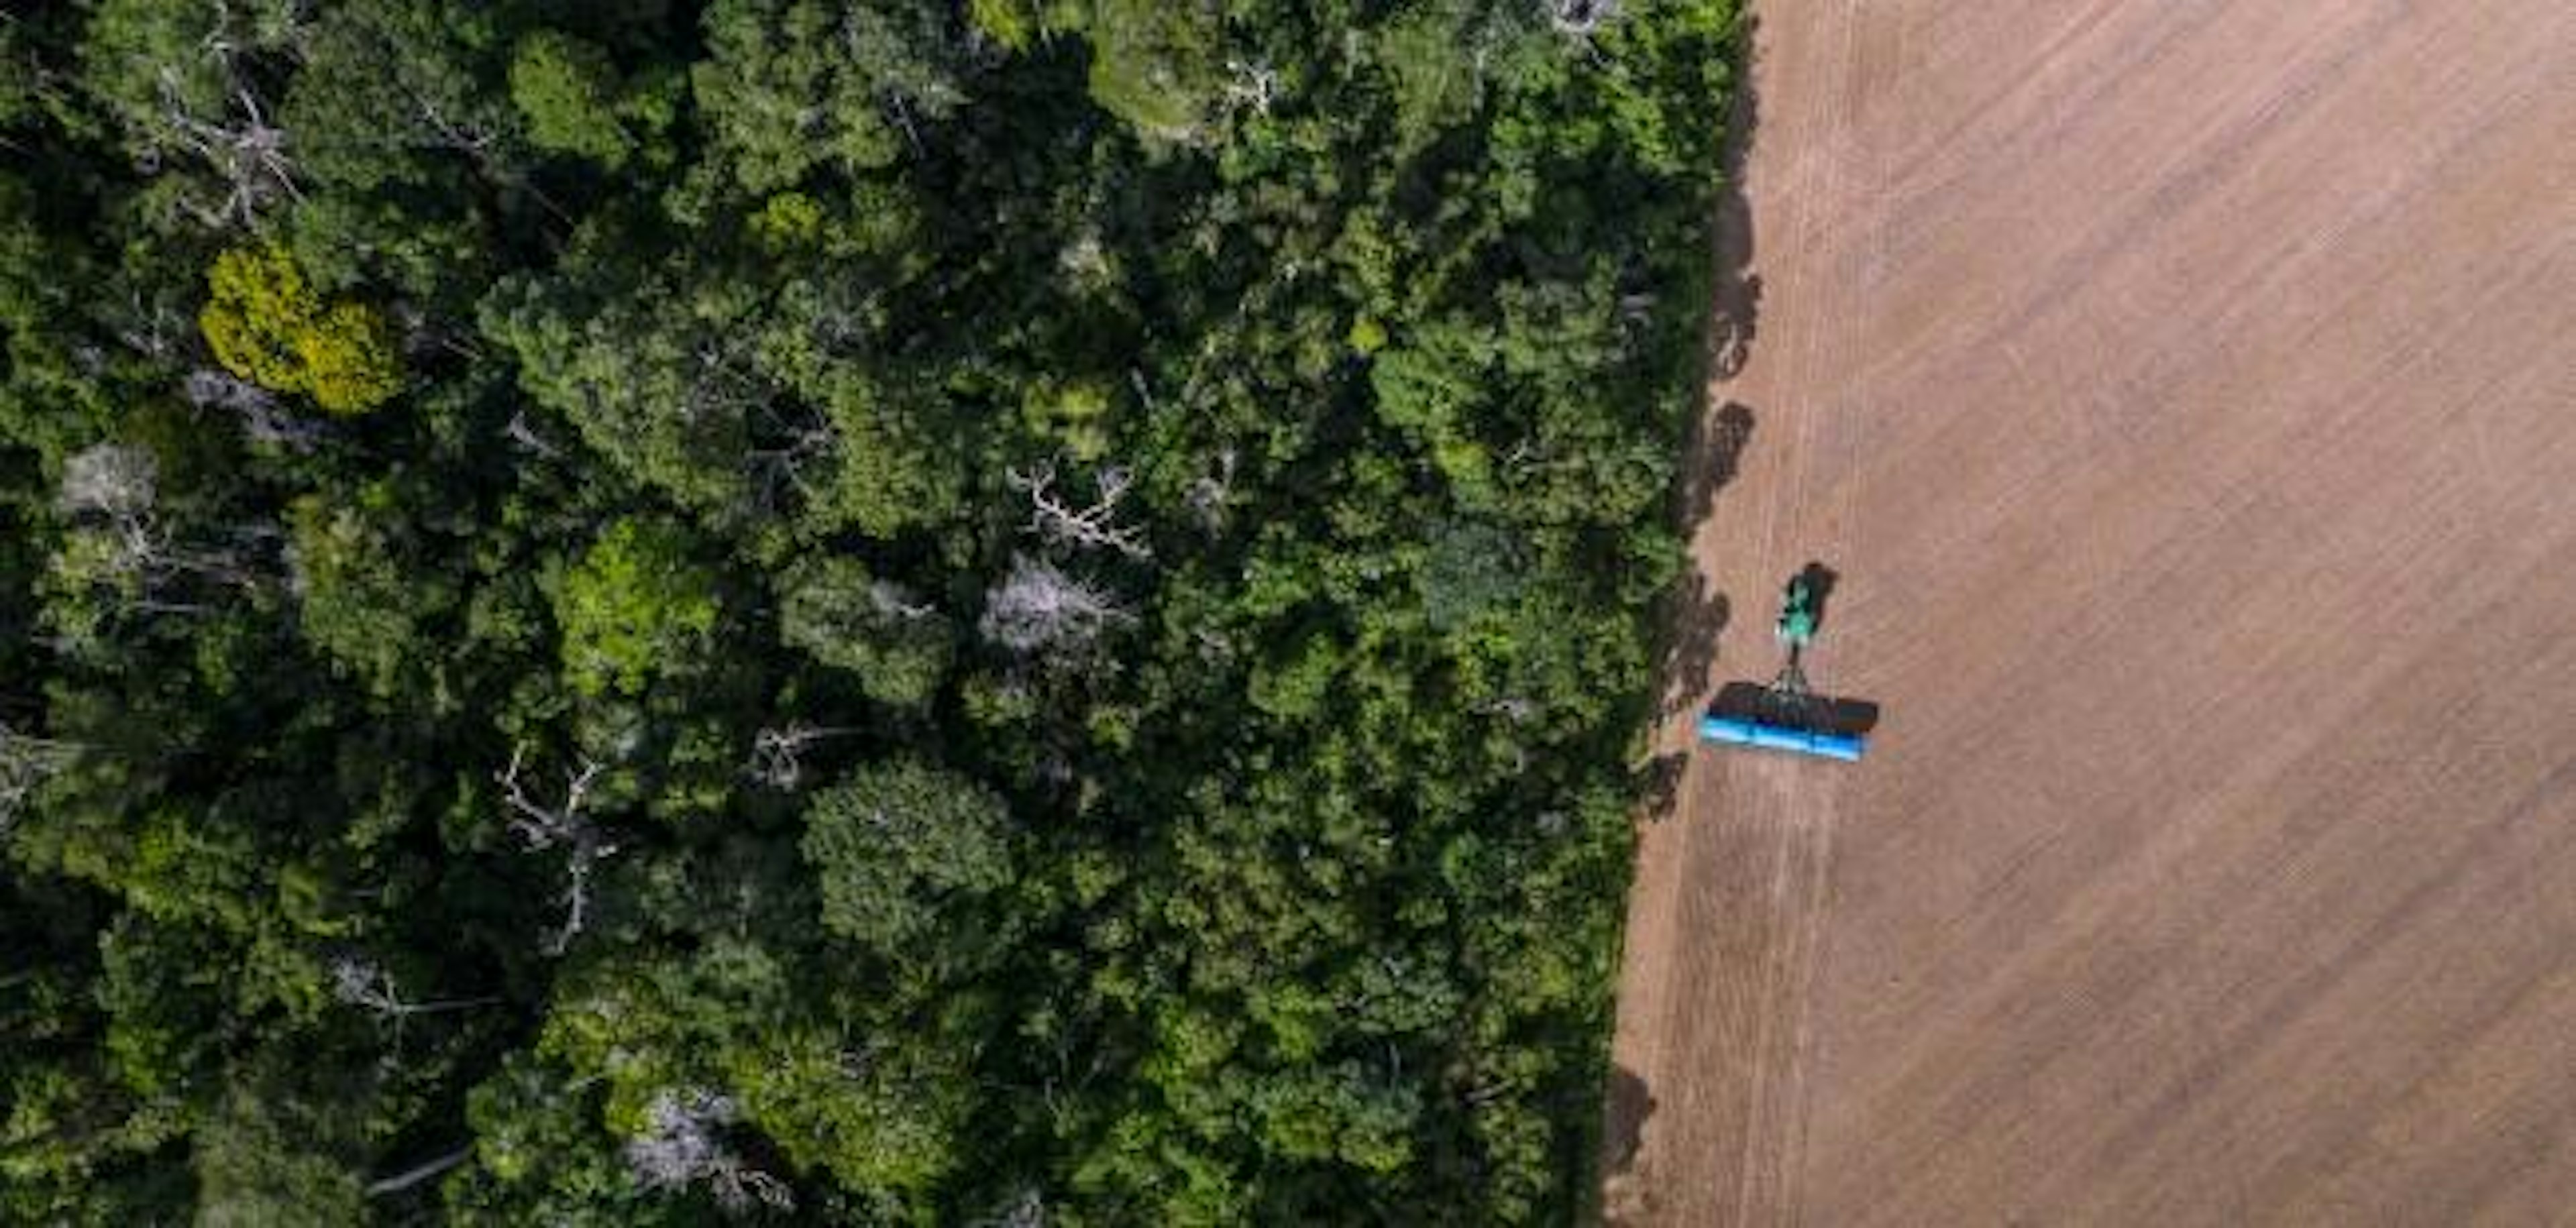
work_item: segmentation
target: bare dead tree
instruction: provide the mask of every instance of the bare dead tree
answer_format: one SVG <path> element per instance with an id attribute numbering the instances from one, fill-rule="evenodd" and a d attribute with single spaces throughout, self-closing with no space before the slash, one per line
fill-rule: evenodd
<path id="1" fill-rule="evenodd" d="M 1602 27 L 1621 16 L 1621 0 L 1549 0 L 1551 25 L 1561 34 L 1587 40 Z"/>
<path id="2" fill-rule="evenodd" d="M 780 1210 L 793 1209 L 792 1191 L 779 1179 L 746 1163 L 722 1142 L 721 1130 L 739 1117 L 738 1108 L 731 1096 L 701 1088 L 658 1091 L 648 1106 L 645 1133 L 629 1140 L 624 1148 L 629 1169 L 646 1189 L 681 1189 L 704 1181 L 727 1211 L 742 1211 L 755 1202 Z"/>
<path id="3" fill-rule="evenodd" d="M 524 408 L 514 411 L 505 431 L 508 438 L 518 447 L 545 459 L 555 459 L 561 455 L 560 449 L 537 433 L 527 420 Z"/>
<path id="4" fill-rule="evenodd" d="M 5 833 L 20 815 L 28 801 L 45 782 L 70 766 L 86 748 L 79 744 L 18 733 L 4 723 L 0 723 L 0 833 Z"/>
<path id="5" fill-rule="evenodd" d="M 1233 448 L 1227 446 L 1218 452 L 1214 469 L 1193 480 L 1187 493 L 1187 502 L 1205 530 L 1213 534 L 1222 529 L 1226 518 L 1226 507 L 1236 473 L 1237 455 Z"/>
<path id="6" fill-rule="evenodd" d="M 1040 1191 L 1034 1188 L 1024 1188 L 1017 1192 L 992 1215 L 978 1222 L 979 1228 L 1044 1228 L 1048 1221 L 1044 1200 Z"/>
<path id="7" fill-rule="evenodd" d="M 507 824 L 529 852 L 542 852 L 562 847 L 566 860 L 566 885 L 561 896 L 566 918 L 547 942 L 546 951 L 550 956 L 561 956 L 571 940 L 586 929 L 590 900 L 590 877 L 599 862 L 619 851 L 582 810 L 604 766 L 586 759 L 577 773 L 569 773 L 561 802 L 550 806 L 541 804 L 528 795 L 521 781 L 524 747 L 514 748 L 510 764 L 493 778 L 502 786 L 511 815 Z"/>
<path id="8" fill-rule="evenodd" d="M 372 1198 L 395 1194 L 441 1175 L 465 1163 L 473 1157 L 475 1149 L 471 1143 L 371 1183 L 364 1190 L 365 1196 Z"/>
<path id="9" fill-rule="evenodd" d="M 1230 58 L 1226 65 L 1229 77 L 1224 87 L 1225 96 L 1231 106 L 1250 109 L 1259 116 L 1268 117 L 1280 82 L 1278 73 L 1266 64 Z"/>
<path id="10" fill-rule="evenodd" d="M 143 612 L 202 613 L 204 606 L 170 598 L 171 584 L 189 576 L 248 588 L 258 582 L 237 553 L 227 550 L 182 548 L 163 527 L 157 513 L 157 464 L 148 449 L 102 442 L 67 457 L 55 504 L 65 515 L 93 522 L 74 539 L 89 545 L 75 552 L 101 571 L 92 574 L 130 588 L 129 607 Z M 250 540 L 257 535 L 236 533 L 236 540 Z"/>
<path id="11" fill-rule="evenodd" d="M 157 463 L 150 451 L 136 446 L 101 443 L 67 456 L 57 497 L 57 509 L 72 515 L 96 514 L 116 521 L 150 516 L 157 498 Z"/>
<path id="12" fill-rule="evenodd" d="M 273 405 L 276 397 L 270 392 L 221 370 L 201 367 L 190 371 L 182 383 L 182 393 L 194 409 L 214 409 L 242 413 Z"/>
<path id="13" fill-rule="evenodd" d="M 755 733 L 751 759 L 745 770 L 750 778 L 766 786 L 784 791 L 794 789 L 803 779 L 802 753 L 815 743 L 857 733 L 856 729 L 820 727 L 798 720 L 781 727 L 764 727 Z"/>
<path id="14" fill-rule="evenodd" d="M 358 1007 L 392 1020 L 473 1009 L 501 1004 L 503 999 L 495 996 L 411 1002 L 404 999 L 392 974 L 365 956 L 350 954 L 332 960 L 331 969 L 334 997 L 342 1003 Z"/>
<path id="15" fill-rule="evenodd" d="M 301 200 L 284 130 L 270 123 L 257 97 L 237 80 L 231 96 L 240 110 L 210 119 L 189 113 L 174 72 L 165 68 L 161 74 L 162 122 L 168 140 L 204 161 L 227 187 L 224 199 L 214 209 L 192 204 L 186 206 L 202 224 L 214 229 L 251 224 L 265 207 L 279 199 Z M 227 54 L 226 71 L 231 71 Z"/>
<path id="16" fill-rule="evenodd" d="M 1131 487 L 1132 477 L 1124 467 L 1107 466 L 1094 473 L 1095 498 L 1088 506 L 1076 508 L 1059 497 L 1052 488 L 1056 478 L 1055 462 L 1047 461 L 1026 475 L 1016 468 L 1006 469 L 1006 480 L 1012 489 L 1028 494 L 1032 510 L 1026 530 L 1047 540 L 1076 547 L 1111 549 L 1140 562 L 1152 558 L 1139 527 L 1117 523 L 1118 506 Z"/>
<path id="17" fill-rule="evenodd" d="M 199 607 L 164 601 L 154 594 L 172 547 L 157 518 L 157 465 L 151 453 L 137 446 L 101 443 L 66 457 L 55 505 L 68 516 L 96 523 L 66 541 L 66 554 L 100 570 L 88 573 L 138 594 L 137 602 L 146 608 L 170 612 L 193 612 Z"/>
<path id="18" fill-rule="evenodd" d="M 180 318 L 165 305 L 157 300 L 147 305 L 140 288 L 130 288 L 127 297 L 127 324 L 116 331 L 117 340 L 136 352 L 155 359 L 167 359 L 175 348 L 173 337 L 185 334 Z"/>
<path id="19" fill-rule="evenodd" d="M 1029 654 L 1044 650 L 1066 651 L 1086 648 L 1111 626 L 1133 620 L 1111 595 L 1092 583 L 1069 576 L 1049 562 L 1026 555 L 1014 555 L 1011 572 L 988 592 L 979 630 L 988 639 L 1016 653 Z"/>
<path id="20" fill-rule="evenodd" d="M 218 370 L 202 368 L 192 371 L 183 382 L 183 394 L 194 408 L 223 410 L 237 415 L 245 438 L 254 443 L 273 445 L 298 453 L 310 453 L 326 435 L 322 423 L 295 416 L 282 408 L 272 393 Z"/>
<path id="21" fill-rule="evenodd" d="M 900 584 L 881 577 L 871 579 L 867 593 L 870 603 L 879 613 L 906 622 L 915 622 L 935 618 L 939 612 L 935 606 L 919 601 L 911 591 Z"/>

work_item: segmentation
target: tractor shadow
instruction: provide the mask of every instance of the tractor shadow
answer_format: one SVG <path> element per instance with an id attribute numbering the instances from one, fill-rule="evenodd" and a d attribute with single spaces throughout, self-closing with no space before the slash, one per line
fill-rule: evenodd
<path id="1" fill-rule="evenodd" d="M 1752 721 L 1841 736 L 1863 737 L 1876 728 L 1880 713 L 1880 705 L 1866 700 L 1817 694 L 1786 702 L 1763 684 L 1740 679 L 1726 683 L 1706 711 L 1709 715 Z"/>
<path id="2" fill-rule="evenodd" d="M 1818 561 L 1809 561 L 1795 577 L 1794 582 L 1802 582 L 1807 586 L 1810 596 L 1810 607 L 1813 612 L 1815 630 L 1820 634 L 1825 627 L 1830 598 L 1840 574 Z"/>

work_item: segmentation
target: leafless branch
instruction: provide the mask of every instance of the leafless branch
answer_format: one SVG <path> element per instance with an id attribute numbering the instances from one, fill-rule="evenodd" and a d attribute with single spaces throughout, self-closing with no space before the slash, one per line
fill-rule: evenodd
<path id="1" fill-rule="evenodd" d="M 168 357 L 173 348 L 172 338 L 177 322 L 172 312 L 163 304 L 156 302 L 146 307 L 140 289 L 128 292 L 129 306 L 132 316 L 141 322 L 138 326 L 120 329 L 116 335 L 119 341 L 137 352 L 156 359 Z"/>
<path id="2" fill-rule="evenodd" d="M 1018 1192 L 993 1215 L 978 1222 L 978 1228 L 1044 1228 L 1048 1221 L 1043 1197 L 1038 1189 L 1030 1188 Z"/>
<path id="3" fill-rule="evenodd" d="M 165 530 L 157 513 L 157 465 L 148 449 L 104 442 L 70 455 L 65 462 L 55 506 L 68 517 L 88 521 L 68 539 L 86 565 L 100 568 L 91 578 L 108 581 L 123 591 L 127 608 L 150 613 L 195 613 L 204 609 L 200 604 L 171 598 L 166 587 L 185 576 L 248 587 L 258 580 L 231 550 L 182 549 Z"/>
<path id="4" fill-rule="evenodd" d="M 1033 507 L 1027 529 L 1047 540 L 1078 547 L 1112 549 L 1140 562 L 1152 558 L 1139 527 L 1116 523 L 1118 505 L 1131 487 L 1131 475 L 1121 466 L 1102 467 L 1094 476 L 1095 497 L 1090 505 L 1078 509 L 1069 505 L 1054 492 L 1055 464 L 1050 460 L 1026 475 L 1016 468 L 1006 469 L 1006 480 L 1012 489 L 1027 493 Z"/>
<path id="5" fill-rule="evenodd" d="M 59 510 L 74 515 L 94 513 L 116 521 L 149 515 L 157 498 L 157 464 L 151 452 L 143 448 L 118 444 L 98 444 L 67 456 L 56 502 Z"/>
<path id="6" fill-rule="evenodd" d="M 406 92 L 412 95 L 419 116 L 440 137 L 436 146 L 468 154 L 479 164 L 495 138 L 492 133 L 478 125 L 469 130 L 449 120 L 437 104 L 405 85 Z"/>
<path id="7" fill-rule="evenodd" d="M 221 409 L 237 414 L 245 437 L 254 443 L 273 444 L 294 452 L 311 452 L 326 435 L 320 422 L 297 417 L 284 410 L 270 392 L 218 370 L 202 368 L 190 372 L 183 385 L 183 394 L 192 406 L 201 409 Z"/>
<path id="8" fill-rule="evenodd" d="M 1074 578 L 1042 559 L 1015 555 L 1011 573 L 987 593 L 986 609 L 978 627 L 987 638 L 1017 653 L 1029 654 L 1043 649 L 1076 650 L 1086 647 L 1111 625 L 1133 620 L 1109 594 L 1092 583 Z"/>
<path id="9" fill-rule="evenodd" d="M 504 789 L 504 799 L 513 814 L 507 824 L 530 852 L 543 852 L 562 846 L 566 857 L 566 886 L 562 895 L 566 918 L 547 942 L 547 954 L 558 957 L 586 927 L 590 902 L 590 877 L 597 864 L 619 850 L 582 811 L 604 766 L 586 759 L 578 773 L 569 774 L 561 802 L 550 806 L 539 803 L 528 794 L 521 782 L 524 747 L 514 748 L 509 766 L 493 778 Z"/>
<path id="10" fill-rule="evenodd" d="M 394 1194 L 446 1173 L 470 1160 L 475 1152 L 471 1143 L 370 1184 L 363 1190 L 366 1196 L 372 1198 Z"/>
<path id="11" fill-rule="evenodd" d="M 174 70 L 163 68 L 160 79 L 163 129 L 173 143 L 202 159 L 228 186 L 226 197 L 218 208 L 189 207 L 201 222 L 215 228 L 252 223 L 261 209 L 280 197 L 301 201 L 293 164 L 287 153 L 287 133 L 267 120 L 263 106 L 247 87 L 236 84 L 232 95 L 239 108 L 239 118 L 227 115 L 211 121 L 188 112 Z M 229 48 L 221 48 L 227 67 L 229 73 Z"/>
<path id="12" fill-rule="evenodd" d="M 732 1097 L 702 1088 L 659 1091 L 647 1108 L 646 1133 L 627 1141 L 625 1153 L 630 1170 L 647 1189 L 679 1189 L 703 1181 L 727 1210 L 744 1210 L 755 1202 L 780 1210 L 793 1209 L 792 1191 L 779 1179 L 744 1162 L 719 1137 L 723 1128 L 738 1118 L 738 1109 Z"/>
<path id="13" fill-rule="evenodd" d="M 554 459 L 560 456 L 560 449 L 539 435 L 527 421 L 524 409 L 515 410 L 506 428 L 507 437 L 517 446 L 542 458 Z"/>
<path id="14" fill-rule="evenodd" d="M 817 727 L 802 721 L 793 721 L 783 727 L 766 727 L 756 731 L 751 760 L 745 769 L 748 776 L 766 786 L 784 791 L 793 789 L 803 779 L 802 752 L 814 743 L 856 733 L 855 729 Z"/>
<path id="15" fill-rule="evenodd" d="M 43 783 L 68 767 L 85 748 L 78 744 L 21 734 L 0 722 L 0 832 L 5 832 L 20 814 L 27 801 Z"/>
<path id="16" fill-rule="evenodd" d="M 1266 64 L 1230 58 L 1227 62 L 1229 78 L 1224 87 L 1225 95 L 1231 105 L 1250 108 L 1257 115 L 1268 117 L 1279 83 L 1278 73 Z"/>
<path id="17" fill-rule="evenodd" d="M 414 1016 L 454 1012 L 501 1004 L 502 998 L 491 996 L 412 1003 L 404 1000 L 391 973 L 363 956 L 343 955 L 332 961 L 333 995 L 340 1001 L 397 1021 Z"/>
<path id="18" fill-rule="evenodd" d="M 678 408 L 679 416 L 685 421 L 695 422 L 708 411 L 731 414 L 766 403 L 768 398 L 757 377 L 745 372 L 739 360 L 740 344 L 729 339 L 705 341 L 693 354 L 698 368 Z"/>
<path id="19" fill-rule="evenodd" d="M 936 617 L 938 612 L 935 606 L 917 600 L 911 592 L 901 585 L 883 578 L 874 578 L 868 588 L 868 599 L 876 610 L 883 614 L 906 622 L 915 622 Z"/>
<path id="20" fill-rule="evenodd" d="M 1192 481 L 1187 497 L 1188 504 L 1205 529 L 1212 533 L 1222 528 L 1235 474 L 1237 459 L 1235 451 L 1228 447 L 1220 450 L 1213 470 Z"/>
<path id="21" fill-rule="evenodd" d="M 1549 0 L 1550 24 L 1561 34 L 1580 39 L 1587 39 L 1601 28 L 1621 15 L 1621 0 Z"/>

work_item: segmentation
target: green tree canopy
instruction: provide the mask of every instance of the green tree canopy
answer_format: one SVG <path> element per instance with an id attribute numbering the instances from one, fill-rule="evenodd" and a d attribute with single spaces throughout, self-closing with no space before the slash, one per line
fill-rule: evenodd
<path id="1" fill-rule="evenodd" d="M 566 572 L 555 596 L 555 616 L 562 635 L 562 658 L 567 680 L 581 694 L 638 693 L 655 677 L 688 671 L 702 663 L 721 615 L 713 574 L 692 560 L 686 534 L 669 523 L 628 518 L 613 523 Z"/>
<path id="2" fill-rule="evenodd" d="M 942 950 L 971 949 L 993 937 L 976 923 L 990 923 L 981 903 L 1013 882 L 1012 834 L 1003 800 L 973 780 L 907 759 L 861 769 L 841 783 L 817 793 L 807 809 L 802 851 L 819 878 L 824 929 L 884 956 L 900 960 L 932 957 Z"/>
<path id="3" fill-rule="evenodd" d="M 1731 0 L 1333 2 L 1159 0 L 89 0 L 0 19 L 0 1217 L 26 1223 L 890 1224 L 1567 1223 L 1579 1209 L 1599 1089 L 1658 597 L 1678 568 L 1669 485 L 1698 389 L 1708 213 L 1741 24 Z"/>

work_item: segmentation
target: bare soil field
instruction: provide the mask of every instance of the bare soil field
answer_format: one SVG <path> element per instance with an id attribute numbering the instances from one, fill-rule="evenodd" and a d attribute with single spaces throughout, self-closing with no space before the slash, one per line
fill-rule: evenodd
<path id="1" fill-rule="evenodd" d="M 1777 663 L 1768 623 L 1784 579 L 1813 559 L 1840 573 L 1809 668 L 1819 686 L 1883 705 L 1869 760 L 1854 766 L 1710 749 L 1691 753 L 1671 812 L 1643 829 L 1624 957 L 1601 1204 L 1609 1223 L 1874 1225 L 2576 1224 L 2576 6 L 2561 0 L 1822 1 L 1760 5 L 1747 205 L 1720 244 L 1746 360 L 1713 390 L 1742 452 L 1708 441 L 1699 593 L 1685 614 L 1665 753 L 1689 752 L 1689 708 L 1727 678 L 1766 678 Z"/>

